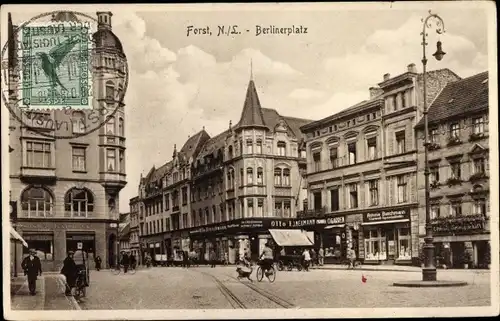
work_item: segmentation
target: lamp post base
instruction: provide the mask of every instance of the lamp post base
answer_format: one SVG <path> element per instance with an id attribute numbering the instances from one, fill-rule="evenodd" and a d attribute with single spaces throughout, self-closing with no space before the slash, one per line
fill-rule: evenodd
<path id="1" fill-rule="evenodd" d="M 425 267 L 423 268 L 422 269 L 422 281 L 436 281 L 437 279 L 437 272 L 435 267 Z"/>
<path id="2" fill-rule="evenodd" d="M 455 287 L 466 286 L 468 282 L 460 281 L 449 281 L 445 280 L 433 281 L 426 281 L 416 280 L 414 281 L 405 281 L 397 282 L 393 283 L 393 286 L 402 287 L 414 287 L 412 288 L 421 287 Z"/>

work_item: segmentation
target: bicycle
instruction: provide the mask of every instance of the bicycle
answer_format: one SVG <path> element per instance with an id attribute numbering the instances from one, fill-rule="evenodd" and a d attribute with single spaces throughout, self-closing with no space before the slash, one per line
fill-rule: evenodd
<path id="1" fill-rule="evenodd" d="M 361 262 L 358 260 L 354 260 L 353 264 L 351 266 L 351 261 L 347 259 L 344 259 L 341 264 L 347 269 L 353 269 L 357 268 L 361 266 Z"/>
<path id="2" fill-rule="evenodd" d="M 117 266 L 116 266 L 111 269 L 111 272 L 115 275 L 119 275 L 122 271 L 124 268 L 125 267 L 121 264 Z M 129 273 L 132 275 L 136 273 L 136 267 L 131 265 L 128 268 L 127 273 Z"/>
<path id="3" fill-rule="evenodd" d="M 272 283 L 275 281 L 276 275 L 276 270 L 273 265 L 270 265 L 266 272 L 264 274 L 264 270 L 262 267 L 262 262 L 259 262 L 259 266 L 257 270 L 257 279 L 260 283 L 261 282 L 265 274 L 269 281 Z"/>
<path id="4" fill-rule="evenodd" d="M 84 278 L 85 276 L 85 272 L 83 271 L 79 271 L 77 277 L 75 289 L 74 296 L 77 301 L 81 298 L 86 296 L 86 287 Z"/>

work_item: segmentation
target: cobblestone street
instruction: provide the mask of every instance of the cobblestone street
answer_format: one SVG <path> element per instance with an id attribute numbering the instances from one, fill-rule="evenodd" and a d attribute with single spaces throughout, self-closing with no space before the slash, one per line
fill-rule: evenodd
<path id="1" fill-rule="evenodd" d="M 485 306 L 490 304 L 489 271 L 479 270 L 440 270 L 437 277 L 442 280 L 460 280 L 468 282 L 468 286 L 456 288 L 407 288 L 393 287 L 392 283 L 396 281 L 420 279 L 421 274 L 416 271 L 401 271 L 323 270 L 312 270 L 308 272 L 279 272 L 274 283 L 264 280 L 258 283 L 253 272 L 254 283 L 235 280 L 234 267 L 218 267 L 213 269 L 206 267 L 197 267 L 188 269 L 158 267 L 138 270 L 136 274 L 126 274 L 114 275 L 109 271 L 92 271 L 91 284 L 86 297 L 78 305 L 74 299 L 64 297 L 60 275 L 45 275 L 38 283 L 39 293 L 34 297 L 23 295 L 23 288 L 13 298 L 13 309 L 63 310 L 80 309 L 85 310 L 108 309 L 222 309 L 241 308 L 245 309 L 266 308 L 323 308 L 428 307 Z M 367 278 L 366 283 L 361 282 L 362 274 Z"/>

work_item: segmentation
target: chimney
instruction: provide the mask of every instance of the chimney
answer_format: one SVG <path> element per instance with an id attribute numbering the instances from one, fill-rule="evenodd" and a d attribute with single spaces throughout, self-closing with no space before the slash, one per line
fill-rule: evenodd
<path id="1" fill-rule="evenodd" d="M 383 75 L 383 80 L 386 81 L 390 79 L 390 75 L 391 74 L 387 73 Z"/>
<path id="2" fill-rule="evenodd" d="M 383 94 L 384 90 L 379 87 L 370 87 L 369 89 L 370 95 L 370 99 L 374 99 L 373 98 Z"/>
<path id="3" fill-rule="evenodd" d="M 407 66 L 408 70 L 408 72 L 413 73 L 417 73 L 417 69 L 415 64 L 413 63 L 412 63 Z"/>

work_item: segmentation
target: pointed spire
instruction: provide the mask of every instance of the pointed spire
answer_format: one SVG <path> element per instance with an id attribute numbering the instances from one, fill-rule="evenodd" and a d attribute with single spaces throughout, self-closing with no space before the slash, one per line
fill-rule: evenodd
<path id="1" fill-rule="evenodd" d="M 256 89 L 254 81 L 250 80 L 247 91 L 243 109 L 239 123 L 238 127 L 266 127 L 263 117 L 260 103 L 258 95 Z"/>
<path id="2" fill-rule="evenodd" d="M 177 153 L 176 148 L 176 144 L 174 144 L 173 157 L 174 159 L 176 157 Z"/>
<path id="3" fill-rule="evenodd" d="M 254 81 L 253 80 L 253 62 L 251 58 L 250 60 L 250 80 Z"/>

